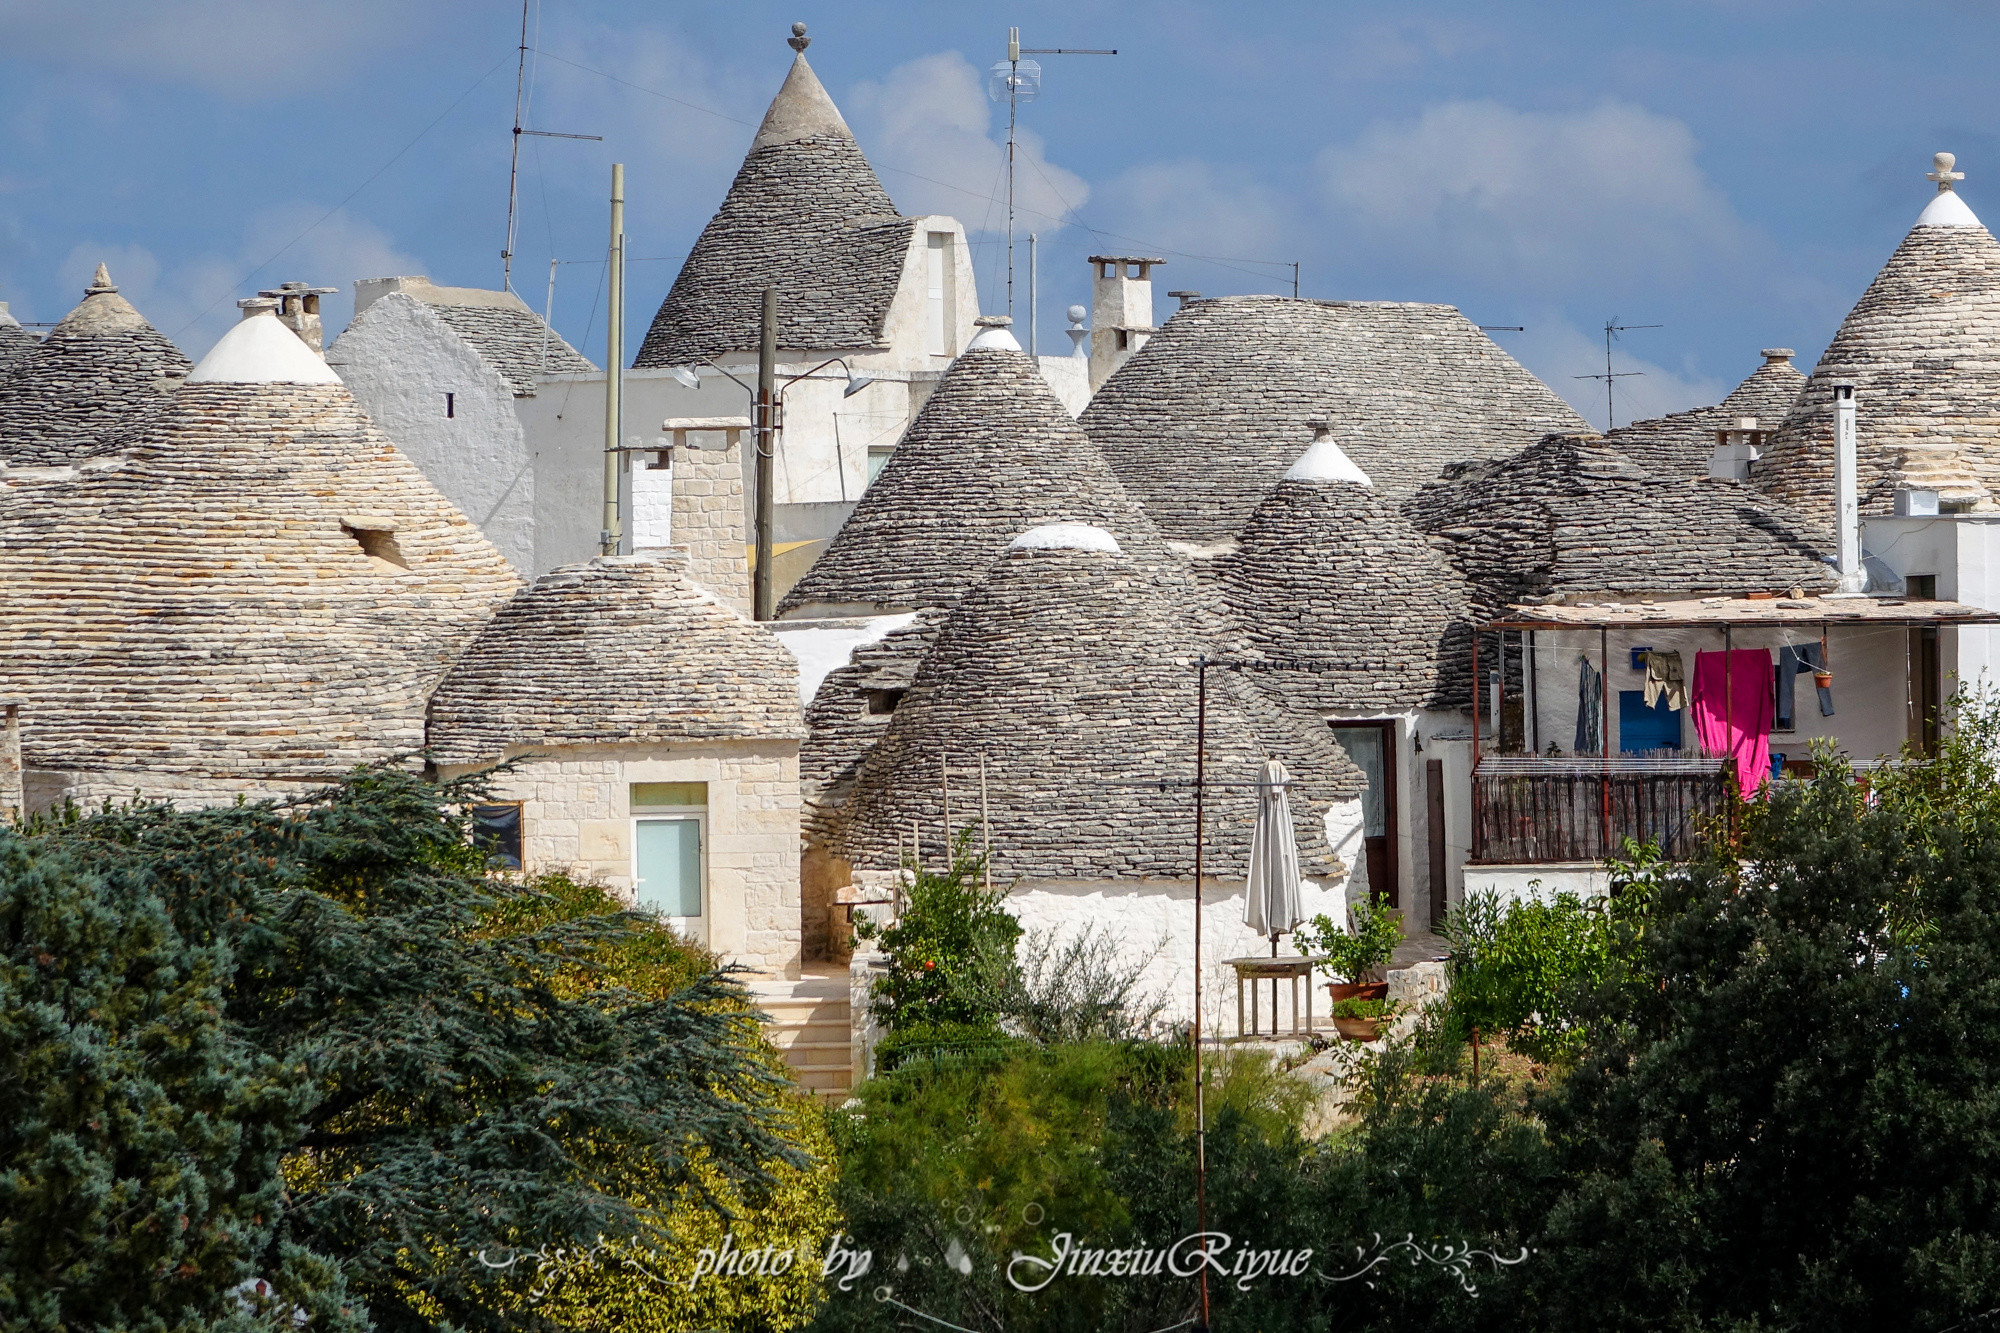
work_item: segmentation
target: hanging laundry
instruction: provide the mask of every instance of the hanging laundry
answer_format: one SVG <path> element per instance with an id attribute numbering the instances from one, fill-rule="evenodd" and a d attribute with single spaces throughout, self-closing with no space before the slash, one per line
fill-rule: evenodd
<path id="1" fill-rule="evenodd" d="M 1692 687 L 1692 709 L 1697 735 L 1705 753 L 1732 758 L 1743 798 L 1750 800 L 1770 777 L 1769 738 L 1774 720 L 1773 660 L 1767 649 L 1697 652 Z"/>
<path id="2" fill-rule="evenodd" d="M 1580 755 L 1603 753 L 1603 677 L 1588 659 L 1580 657 L 1578 709 L 1573 752 Z"/>
<path id="3" fill-rule="evenodd" d="M 1682 656 L 1678 651 L 1649 650 L 1644 657 L 1645 672 L 1644 693 L 1647 707 L 1655 709 L 1662 694 L 1667 697 L 1669 710 L 1680 711 L 1687 707 L 1687 693 Z"/>
<path id="4" fill-rule="evenodd" d="M 1776 669 L 1776 721 L 1779 728 L 1789 729 L 1794 726 L 1794 702 L 1796 674 L 1821 670 L 1825 661 L 1820 644 L 1786 645 L 1779 650 Z M 1817 687 L 1821 716 L 1834 716 L 1834 706 L 1830 687 Z"/>

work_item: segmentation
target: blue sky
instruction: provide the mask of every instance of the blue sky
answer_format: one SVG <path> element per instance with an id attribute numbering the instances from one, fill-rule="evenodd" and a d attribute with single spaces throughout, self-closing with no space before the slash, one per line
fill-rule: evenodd
<path id="1" fill-rule="evenodd" d="M 1956 151 L 1974 211 L 2000 211 L 2000 10 L 1985 4 L 1663 0 L 1650 4 L 924 4 L 534 2 L 531 127 L 603 135 L 604 142 L 526 141 L 514 285 L 538 308 L 559 260 L 555 324 L 595 359 L 604 343 L 597 295 L 609 162 L 628 164 L 630 275 L 631 347 L 727 184 L 789 60 L 788 24 L 810 24 L 811 58 L 904 212 L 950 212 L 975 233 L 983 307 L 1003 309 L 999 196 L 1006 114 L 982 90 L 1012 23 L 1030 46 L 1117 47 L 1117 57 L 1045 57 L 1043 96 L 1023 111 L 1020 232 L 1042 233 L 1041 347 L 1056 350 L 1063 306 L 1087 297 L 1087 253 L 1164 253 L 1159 290 L 1290 291 L 1290 269 L 1240 260 L 1300 261 L 1305 296 L 1451 302 L 1482 324 L 1528 326 L 1499 340 L 1595 421 L 1603 419 L 1602 386 L 1571 377 L 1601 371 L 1603 322 L 1665 325 L 1624 335 L 1619 420 L 1713 401 L 1756 365 L 1760 346 L 1791 345 L 1810 363 L 1927 200 L 1930 154 Z M 100 258 L 151 320 L 196 356 L 235 318 L 234 299 L 292 277 L 349 290 L 355 277 L 419 271 L 444 284 L 499 285 L 519 5 L 428 0 L 0 0 L 0 295 L 25 322 L 60 319 Z"/>

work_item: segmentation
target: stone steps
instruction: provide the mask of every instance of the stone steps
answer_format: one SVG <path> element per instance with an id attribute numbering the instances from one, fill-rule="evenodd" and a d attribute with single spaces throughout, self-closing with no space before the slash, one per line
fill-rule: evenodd
<path id="1" fill-rule="evenodd" d="M 829 1101 L 844 1101 L 852 1087 L 852 1030 L 847 976 L 844 969 L 792 979 L 758 979 L 747 984 L 755 1003 L 767 1016 L 764 1033 L 780 1051 L 796 1083 Z"/>

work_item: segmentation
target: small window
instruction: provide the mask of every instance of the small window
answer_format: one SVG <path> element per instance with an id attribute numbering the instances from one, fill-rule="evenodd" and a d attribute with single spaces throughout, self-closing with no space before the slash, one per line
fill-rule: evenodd
<path id="1" fill-rule="evenodd" d="M 633 810 L 669 807 L 705 807 L 707 803 L 707 784 L 703 782 L 661 782 L 657 783 L 635 783 L 630 785 L 630 803 Z"/>
<path id="2" fill-rule="evenodd" d="M 1120 351 L 1129 350 L 1130 346 L 1130 331 L 1122 328 L 1117 330 L 1117 346 Z"/>
<path id="3" fill-rule="evenodd" d="M 486 852 L 489 865 L 499 868 L 518 870 L 522 868 L 522 803 L 477 804 L 472 811 L 472 841 L 474 848 Z"/>
<path id="4" fill-rule="evenodd" d="M 445 393 L 446 407 L 446 414 L 447 418 L 451 418 L 455 417 L 455 393 L 451 392 Z"/>
<path id="5" fill-rule="evenodd" d="M 1935 600 L 1937 596 L 1937 576 L 1933 574 L 1908 575 L 1905 580 L 1907 597 L 1912 600 Z"/>
<path id="6" fill-rule="evenodd" d="M 893 446 L 885 447 L 872 446 L 868 449 L 866 462 L 867 470 L 867 483 L 872 484 L 886 466 L 893 453 Z"/>
<path id="7" fill-rule="evenodd" d="M 872 715 L 884 715 L 893 713 L 907 691 L 899 688 L 864 689 L 867 712 Z"/>
<path id="8" fill-rule="evenodd" d="M 380 571 L 391 573 L 408 572 L 409 562 L 400 550 L 393 530 L 385 528 L 359 527 L 349 523 L 343 523 L 343 531 L 355 540 L 361 551 Z"/>

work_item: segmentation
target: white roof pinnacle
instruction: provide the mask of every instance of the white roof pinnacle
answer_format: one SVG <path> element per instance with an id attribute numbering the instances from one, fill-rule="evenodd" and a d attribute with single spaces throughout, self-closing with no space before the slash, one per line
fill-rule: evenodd
<path id="1" fill-rule="evenodd" d="M 1929 226 L 1940 227 L 1978 227 L 1983 225 L 1972 211 L 1955 191 L 1940 192 L 1921 213 L 1915 225 L 1919 227 Z"/>
<path id="2" fill-rule="evenodd" d="M 1009 544 L 1009 550 L 1074 550 L 1099 553 L 1122 554 L 1122 550 L 1114 536 L 1103 528 L 1085 524 L 1048 524 L 1029 529 L 1016 537 Z"/>
<path id="3" fill-rule="evenodd" d="M 193 370 L 187 382 L 252 383 L 341 383 L 339 376 L 268 309 L 243 319 L 221 338 Z"/>
<path id="4" fill-rule="evenodd" d="M 1331 434 L 1320 436 L 1284 475 L 1284 480 L 1312 482 L 1343 481 L 1373 488 L 1372 480 L 1340 447 Z"/>
<path id="5" fill-rule="evenodd" d="M 996 349 L 1019 351 L 1023 350 L 1017 338 L 1005 324 L 995 324 L 982 328 L 968 343 L 965 350 Z"/>

